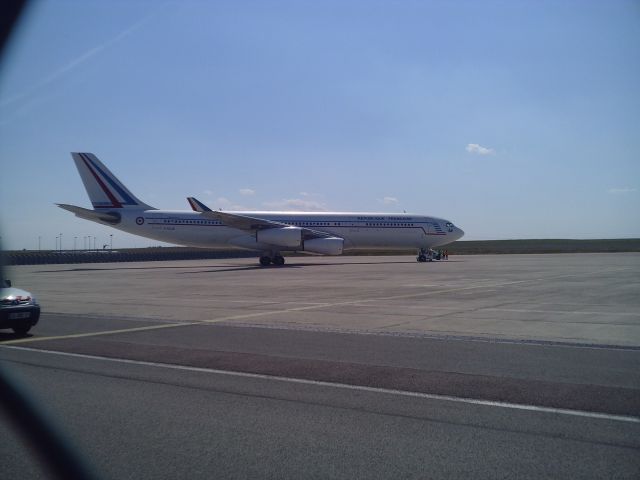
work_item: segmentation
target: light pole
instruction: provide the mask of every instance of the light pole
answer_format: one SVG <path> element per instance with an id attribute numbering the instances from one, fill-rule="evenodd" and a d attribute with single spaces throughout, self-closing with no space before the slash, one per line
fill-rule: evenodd
<path id="1" fill-rule="evenodd" d="M 60 252 L 62 252 L 62 233 L 60 233 Z"/>
<path id="2" fill-rule="evenodd" d="M 110 234 L 110 249 L 112 252 L 113 248 L 113 234 Z"/>
<path id="3" fill-rule="evenodd" d="M 38 236 L 38 251 L 41 251 L 41 236 Z"/>

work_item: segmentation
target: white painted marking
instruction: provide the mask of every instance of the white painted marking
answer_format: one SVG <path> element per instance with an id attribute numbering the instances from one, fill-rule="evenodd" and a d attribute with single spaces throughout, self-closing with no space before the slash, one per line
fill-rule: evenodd
<path id="1" fill-rule="evenodd" d="M 640 423 L 639 417 L 549 407 L 484 400 L 462 397 L 380 388 L 295 378 L 206 368 L 119 358 L 114 358 L 66 352 L 36 349 L 25 347 L 8 346 L 0 345 L 6 349 L 11 349 L 79 358 L 160 368 L 222 375 L 300 384 L 350 390 L 442 401 L 527 411 L 565 415 L 630 423 Z"/>

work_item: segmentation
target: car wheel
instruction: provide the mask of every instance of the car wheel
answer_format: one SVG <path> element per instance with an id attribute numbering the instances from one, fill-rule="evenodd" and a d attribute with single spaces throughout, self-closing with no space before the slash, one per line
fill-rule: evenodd
<path id="1" fill-rule="evenodd" d="M 20 325 L 18 326 L 12 327 L 12 329 L 16 334 L 21 335 L 26 335 L 29 331 L 31 329 L 31 325 Z"/>

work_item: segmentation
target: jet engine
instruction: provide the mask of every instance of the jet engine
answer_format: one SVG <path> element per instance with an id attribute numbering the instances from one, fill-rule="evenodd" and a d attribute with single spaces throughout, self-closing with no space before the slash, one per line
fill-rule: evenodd
<path id="1" fill-rule="evenodd" d="M 344 244 L 344 239 L 337 237 L 328 237 L 326 238 L 317 238 L 305 241 L 303 247 L 303 251 L 328 255 L 342 255 Z"/>
<path id="2" fill-rule="evenodd" d="M 296 248 L 300 246 L 302 242 L 302 229 L 295 227 L 284 227 L 280 228 L 272 228 L 256 231 L 256 242 L 285 247 Z"/>

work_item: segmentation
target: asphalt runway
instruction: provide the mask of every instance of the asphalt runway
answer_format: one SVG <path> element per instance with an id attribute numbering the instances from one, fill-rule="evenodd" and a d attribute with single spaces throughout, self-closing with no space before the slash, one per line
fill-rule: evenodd
<path id="1" fill-rule="evenodd" d="M 26 338 L 0 332 L 0 362 L 43 402 L 98 471 L 108 478 L 246 477 L 291 478 L 558 477 L 562 476 L 638 478 L 640 468 L 640 254 L 453 256 L 449 261 L 419 264 L 411 257 L 291 257 L 284 268 L 256 268 L 252 259 L 12 267 L 9 278 L 38 296 L 44 312 L 40 322 Z M 2 441 L 0 462 L 11 467 L 11 478 L 34 478 L 42 473 L 17 441 Z M 0 429 L 1 438 L 14 439 L 15 432 Z"/>

